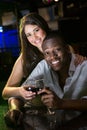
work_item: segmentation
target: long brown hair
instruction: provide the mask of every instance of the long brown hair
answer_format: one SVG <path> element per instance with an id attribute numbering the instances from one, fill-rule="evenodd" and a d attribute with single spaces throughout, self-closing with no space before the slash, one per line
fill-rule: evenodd
<path id="1" fill-rule="evenodd" d="M 21 19 L 20 23 L 20 27 L 19 29 L 20 35 L 21 49 L 23 60 L 23 65 L 24 75 L 26 76 L 30 75 L 29 74 L 37 64 L 42 58 L 42 53 L 38 50 L 39 49 L 35 47 L 28 42 L 30 41 L 28 41 L 24 31 L 25 26 L 29 24 L 33 25 L 37 25 L 38 26 L 46 32 L 47 35 L 50 30 L 50 28 L 49 28 L 47 23 L 41 16 L 36 13 L 30 13 L 26 15 Z"/>

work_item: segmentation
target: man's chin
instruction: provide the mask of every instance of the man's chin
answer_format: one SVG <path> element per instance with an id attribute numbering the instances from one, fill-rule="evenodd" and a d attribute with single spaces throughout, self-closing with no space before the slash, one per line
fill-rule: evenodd
<path id="1" fill-rule="evenodd" d="M 55 67 L 57 66 L 53 67 L 55 66 L 51 66 L 54 71 L 59 71 L 60 69 L 60 67 Z"/>

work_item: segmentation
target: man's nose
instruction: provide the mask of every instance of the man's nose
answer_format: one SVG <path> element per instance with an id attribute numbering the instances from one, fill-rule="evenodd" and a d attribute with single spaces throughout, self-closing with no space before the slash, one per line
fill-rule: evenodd
<path id="1" fill-rule="evenodd" d="M 50 58 L 53 59 L 57 56 L 53 51 L 50 55 Z"/>

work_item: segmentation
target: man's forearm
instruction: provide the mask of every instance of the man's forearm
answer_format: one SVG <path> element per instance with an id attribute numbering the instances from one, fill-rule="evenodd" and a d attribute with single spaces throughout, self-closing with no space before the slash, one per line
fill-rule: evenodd
<path id="1" fill-rule="evenodd" d="M 76 99 L 71 100 L 65 99 L 60 99 L 62 100 L 60 105 L 58 105 L 58 109 L 70 110 L 74 110 L 85 111 L 87 110 L 87 99 L 78 99 L 80 100 Z"/>

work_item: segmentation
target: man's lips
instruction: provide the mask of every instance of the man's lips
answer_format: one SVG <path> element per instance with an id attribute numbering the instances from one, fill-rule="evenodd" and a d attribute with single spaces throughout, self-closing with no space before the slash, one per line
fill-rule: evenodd
<path id="1" fill-rule="evenodd" d="M 50 62 L 52 63 L 50 64 L 55 65 L 60 62 L 59 61 L 59 60 L 55 61 Z"/>

